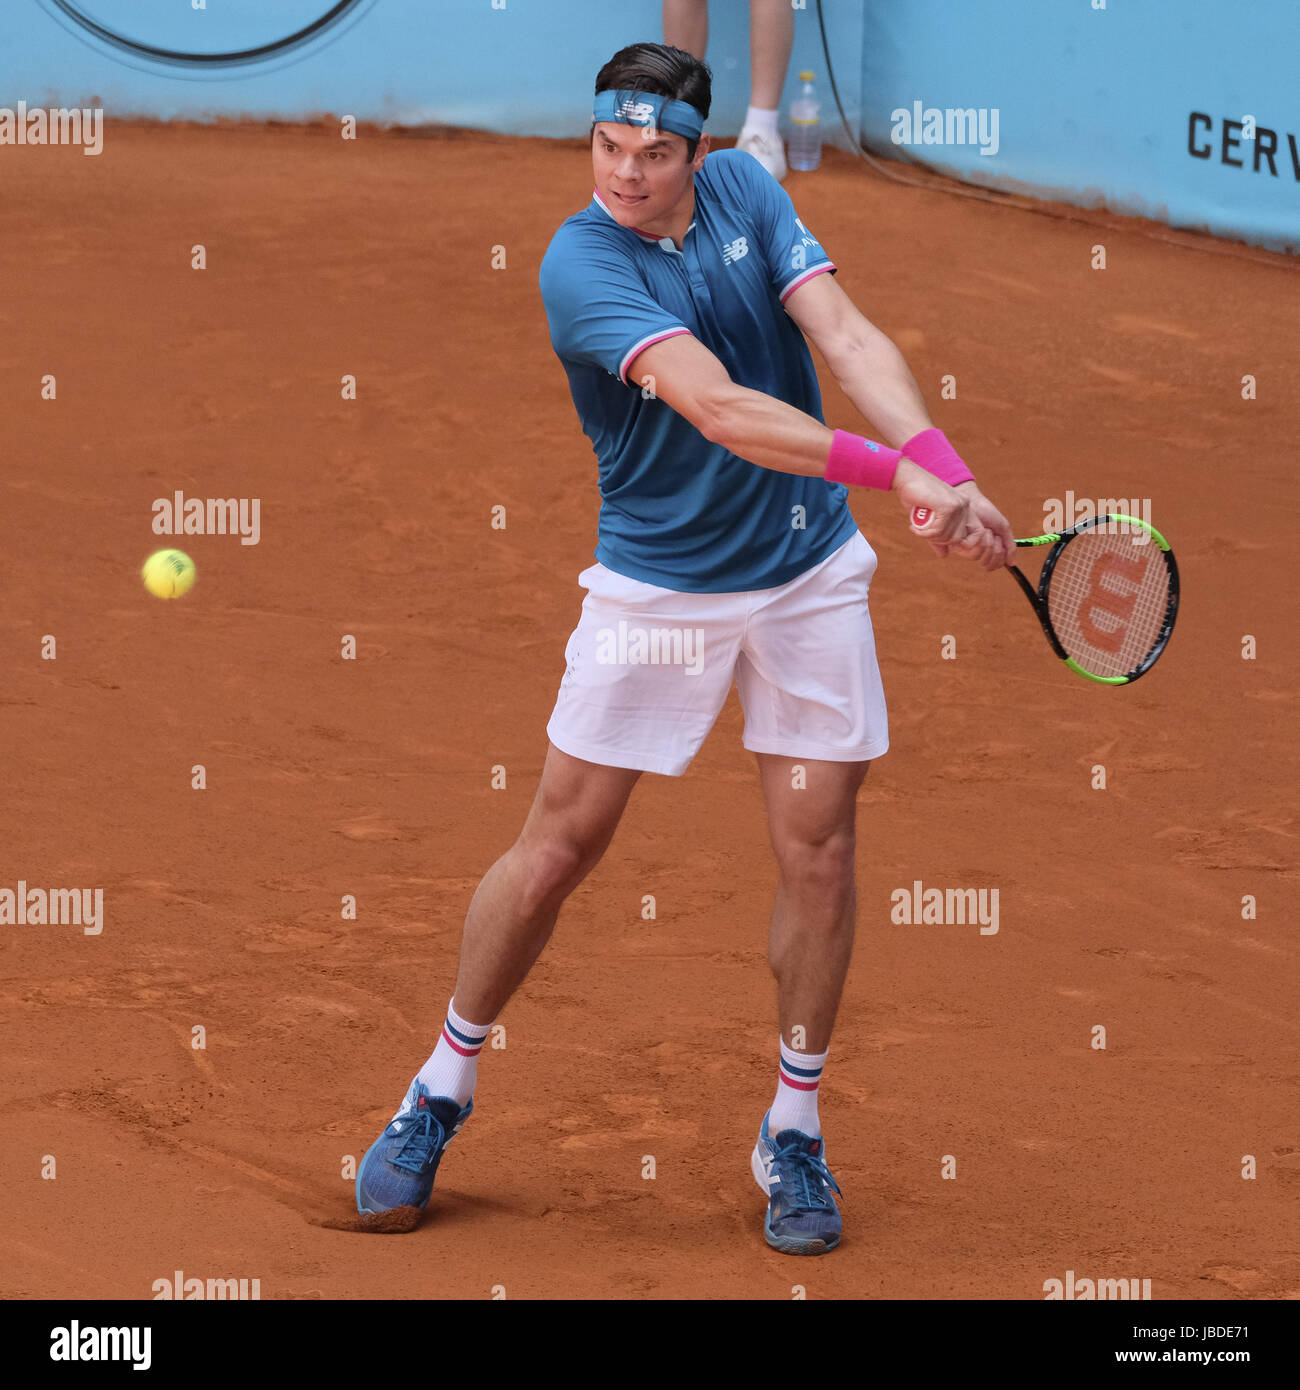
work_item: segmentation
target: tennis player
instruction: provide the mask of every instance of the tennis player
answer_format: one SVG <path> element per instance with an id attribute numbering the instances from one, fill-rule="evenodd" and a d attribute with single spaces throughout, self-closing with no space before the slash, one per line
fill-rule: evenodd
<path id="1" fill-rule="evenodd" d="M 768 950 L 778 989 L 780 1052 L 775 1099 L 760 1125 L 750 1167 L 767 1200 L 766 1242 L 786 1254 L 819 1255 L 838 1245 L 842 1227 L 818 1109 L 818 1092 L 854 938 L 855 797 L 870 762 L 888 748 L 886 713 L 867 602 L 877 557 L 849 513 L 846 484 L 893 492 L 905 510 L 928 508 L 924 539 L 995 570 L 1014 553 L 1010 528 L 929 418 L 919 390 L 896 347 L 855 308 L 834 280 L 834 266 L 781 187 L 743 150 L 709 151 L 710 69 L 686 51 L 653 43 L 620 50 L 598 73 L 592 124 L 593 198 L 558 229 L 541 264 L 540 285 L 552 341 L 598 461 L 601 505 L 595 563 L 578 578 L 587 591 L 548 730 L 550 745 L 538 792 L 517 842 L 487 871 L 468 908 L 455 987 L 440 1040 L 357 1173 L 357 1207 L 362 1213 L 427 1204 L 441 1155 L 472 1112 L 478 1058 L 491 1026 L 549 940 L 562 903 L 601 858 L 642 772 L 681 776 L 706 737 L 735 681 L 744 708 L 744 745 L 756 755 L 779 877 Z M 844 392 L 886 442 L 827 428 L 806 335 L 818 346 Z"/>

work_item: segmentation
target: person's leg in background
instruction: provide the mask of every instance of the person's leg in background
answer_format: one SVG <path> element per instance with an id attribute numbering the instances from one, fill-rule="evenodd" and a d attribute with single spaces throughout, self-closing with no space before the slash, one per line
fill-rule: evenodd
<path id="1" fill-rule="evenodd" d="M 703 62 L 705 56 L 708 33 L 708 13 L 707 0 L 663 0 L 662 17 L 665 44 L 685 50 Z"/>
<path id="2" fill-rule="evenodd" d="M 793 44 L 794 21 L 791 0 L 750 0 L 750 55 L 751 77 L 750 103 L 736 147 L 749 151 L 778 180 L 785 178 L 787 167 L 784 147 L 779 131 L 779 109 Z M 664 43 L 683 49 L 704 61 L 708 35 L 708 0 L 662 0 Z"/>
<path id="3" fill-rule="evenodd" d="M 751 82 L 750 103 L 736 147 L 749 151 L 779 181 L 787 172 L 785 153 L 778 126 L 779 110 L 793 44 L 794 16 L 790 0 L 750 0 L 750 36 Z"/>

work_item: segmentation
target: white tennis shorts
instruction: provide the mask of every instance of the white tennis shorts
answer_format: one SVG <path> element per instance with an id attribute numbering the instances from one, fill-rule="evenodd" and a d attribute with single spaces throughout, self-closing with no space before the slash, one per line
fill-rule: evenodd
<path id="1" fill-rule="evenodd" d="M 699 594 L 670 590 L 621 575 L 596 562 L 578 577 L 586 592 L 580 620 L 566 647 L 566 669 L 547 731 L 551 742 L 564 753 L 595 763 L 677 776 L 683 774 L 711 729 L 735 681 L 745 716 L 743 743 L 750 751 L 829 761 L 866 761 L 882 755 L 888 747 L 887 715 L 868 607 L 868 591 L 878 557 L 859 531 L 823 562 L 781 586 L 751 592 Z"/>

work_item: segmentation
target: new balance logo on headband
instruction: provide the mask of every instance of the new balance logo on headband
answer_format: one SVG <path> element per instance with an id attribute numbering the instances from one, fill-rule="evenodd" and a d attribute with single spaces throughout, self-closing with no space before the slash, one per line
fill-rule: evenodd
<path id="1" fill-rule="evenodd" d="M 631 123 L 643 124 L 652 120 L 655 114 L 655 109 L 652 104 L 645 102 L 634 102 L 626 99 L 618 108 L 619 112 Z"/>
<path id="2" fill-rule="evenodd" d="M 722 243 L 722 251 L 724 264 L 730 265 L 747 255 L 749 250 L 746 236 L 742 236 L 729 243 Z"/>

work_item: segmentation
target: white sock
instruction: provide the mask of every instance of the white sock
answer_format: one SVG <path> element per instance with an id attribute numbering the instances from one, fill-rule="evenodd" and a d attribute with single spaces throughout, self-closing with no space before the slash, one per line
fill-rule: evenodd
<path id="1" fill-rule="evenodd" d="M 745 133 L 761 133 L 774 140 L 779 140 L 778 121 L 779 111 L 775 109 L 770 110 L 749 105 L 742 130 Z"/>
<path id="2" fill-rule="evenodd" d="M 453 1097 L 462 1108 L 472 1096 L 475 1088 L 479 1054 L 492 1024 L 471 1024 L 456 1013 L 453 999 L 449 1004 L 447 1018 L 435 1050 L 418 1073 L 418 1078 L 432 1097 Z"/>
<path id="3" fill-rule="evenodd" d="M 818 1089 L 823 1068 L 829 1055 L 829 1050 L 820 1054 L 810 1054 L 790 1049 L 782 1038 L 780 1044 L 781 1063 L 776 1097 L 771 1108 L 768 1123 L 768 1133 L 774 1140 L 781 1130 L 795 1129 L 813 1138 L 821 1134 L 818 1108 Z"/>

